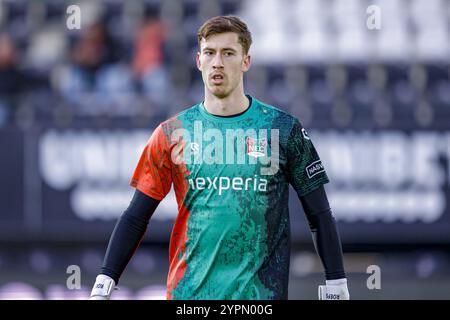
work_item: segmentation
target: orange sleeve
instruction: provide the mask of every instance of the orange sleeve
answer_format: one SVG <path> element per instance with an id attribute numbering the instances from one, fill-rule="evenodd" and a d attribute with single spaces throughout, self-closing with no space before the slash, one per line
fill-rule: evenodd
<path id="1" fill-rule="evenodd" d="M 161 125 L 159 125 L 152 134 L 142 153 L 130 182 L 131 186 L 151 197 L 158 200 L 162 200 L 169 192 L 172 184 L 172 177 L 169 145 L 165 134 Z"/>

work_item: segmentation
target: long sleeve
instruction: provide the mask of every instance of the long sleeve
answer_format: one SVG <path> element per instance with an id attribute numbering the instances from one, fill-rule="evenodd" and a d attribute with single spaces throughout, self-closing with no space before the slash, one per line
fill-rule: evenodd
<path id="1" fill-rule="evenodd" d="M 137 190 L 136 190 L 128 208 L 124 212 L 118 220 L 110 238 L 108 246 L 100 273 L 110 276 L 117 284 L 121 275 L 140 243 L 146 231 L 150 219 L 157 207 L 160 201 L 152 198 Z"/>
<path id="2" fill-rule="evenodd" d="M 342 248 L 338 230 L 330 208 L 324 187 L 320 187 L 300 198 L 302 204 L 311 230 L 315 247 L 325 270 L 325 275 L 327 280 L 341 279 L 346 277 L 344 269 Z"/>

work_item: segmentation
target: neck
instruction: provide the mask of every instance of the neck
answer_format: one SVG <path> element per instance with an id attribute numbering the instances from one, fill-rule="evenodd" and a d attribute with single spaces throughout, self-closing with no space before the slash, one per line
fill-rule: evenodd
<path id="1" fill-rule="evenodd" d="M 205 89 L 205 97 L 204 106 L 206 110 L 210 113 L 214 115 L 224 116 L 228 116 L 240 113 L 244 111 L 248 108 L 249 104 L 249 99 L 246 97 L 242 88 L 225 97 L 221 98 L 215 96 L 209 92 Z"/>

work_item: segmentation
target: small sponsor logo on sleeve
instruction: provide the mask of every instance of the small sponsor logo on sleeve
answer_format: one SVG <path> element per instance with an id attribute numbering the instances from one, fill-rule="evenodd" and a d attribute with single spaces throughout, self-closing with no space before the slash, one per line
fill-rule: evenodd
<path id="1" fill-rule="evenodd" d="M 306 128 L 302 128 L 301 131 L 303 136 L 306 140 L 310 140 L 310 138 L 306 130 L 304 129 Z"/>
<path id="2" fill-rule="evenodd" d="M 320 173 L 325 171 L 324 167 L 321 161 L 322 160 L 319 160 L 315 161 L 306 167 L 306 171 L 309 179 Z"/>

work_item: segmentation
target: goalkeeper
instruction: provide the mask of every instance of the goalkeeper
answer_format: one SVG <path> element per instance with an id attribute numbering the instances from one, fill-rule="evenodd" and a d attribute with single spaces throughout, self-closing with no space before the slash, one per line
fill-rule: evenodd
<path id="1" fill-rule="evenodd" d="M 340 240 L 323 185 L 329 181 L 324 168 L 310 138 L 296 118 L 245 93 L 243 75 L 251 66 L 249 51 L 252 40 L 247 25 L 235 16 L 219 16 L 206 21 L 198 31 L 199 51 L 195 59 L 204 81 L 204 100 L 162 123 L 155 129 L 143 151 L 130 183 L 136 190 L 129 206 L 119 219 L 111 236 L 102 267 L 91 292 L 91 299 L 108 299 L 143 237 L 152 214 L 173 185 L 178 205 L 178 214 L 171 234 L 167 283 L 167 299 L 288 299 L 288 285 L 290 258 L 290 224 L 288 206 L 289 185 L 293 186 L 302 204 L 312 232 L 314 244 L 325 271 L 325 285 L 319 286 L 319 299 L 349 299 Z M 190 136 L 196 132 L 203 132 L 200 136 Z"/>

